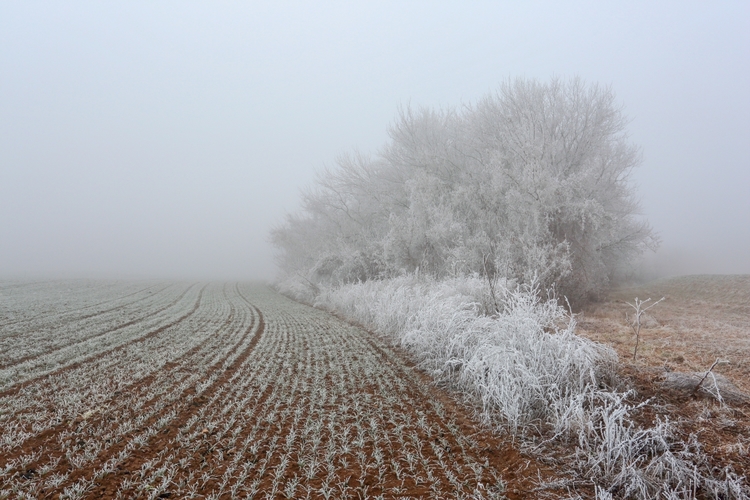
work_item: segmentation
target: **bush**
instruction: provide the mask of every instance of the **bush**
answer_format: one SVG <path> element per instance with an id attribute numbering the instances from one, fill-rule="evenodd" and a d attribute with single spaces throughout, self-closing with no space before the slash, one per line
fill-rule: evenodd
<path id="1" fill-rule="evenodd" d="M 481 409 L 480 414 L 487 423 L 539 451 L 547 444 L 563 444 L 574 449 L 569 459 L 576 475 L 590 480 L 596 485 L 598 498 L 750 498 L 746 484 L 728 470 L 713 473 L 694 438 L 685 443 L 676 436 L 670 423 L 666 420 L 646 429 L 635 424 L 634 417 L 646 403 L 631 403 L 632 393 L 614 391 L 616 355 L 611 349 L 575 335 L 575 321 L 550 293 L 544 300 L 535 282 L 525 285 L 499 280 L 495 299 L 489 293 L 486 280 L 478 276 L 438 280 L 426 276 L 408 275 L 388 280 L 377 280 L 320 289 L 314 305 L 337 312 L 403 345 L 436 380 L 447 383 L 473 397 Z M 310 288 L 302 287 L 307 298 Z"/>
<path id="2" fill-rule="evenodd" d="M 320 173 L 315 184 L 303 193 L 303 208 L 271 233 L 282 275 L 300 275 L 316 285 L 338 285 L 415 273 L 441 278 L 478 275 L 530 283 L 533 278 L 545 289 L 554 285 L 574 303 L 594 295 L 628 269 L 645 248 L 655 246 L 655 236 L 646 222 L 640 219 L 629 174 L 639 161 L 638 149 L 627 141 L 626 122 L 610 89 L 583 83 L 579 80 L 541 82 L 520 79 L 502 84 L 497 92 L 459 110 L 404 109 L 390 130 L 390 139 L 375 158 L 357 154 L 340 156 L 336 166 Z"/>

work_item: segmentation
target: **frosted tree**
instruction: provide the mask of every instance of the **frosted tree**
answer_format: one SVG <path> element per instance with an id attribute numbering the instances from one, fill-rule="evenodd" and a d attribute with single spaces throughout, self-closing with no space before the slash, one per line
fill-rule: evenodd
<path id="1" fill-rule="evenodd" d="M 496 93 L 462 109 L 403 109 L 389 131 L 390 140 L 374 158 L 355 154 L 340 157 L 335 167 L 321 172 L 314 186 L 303 194 L 303 209 L 272 232 L 282 271 L 313 283 L 340 284 L 418 271 L 438 277 L 477 273 L 492 278 L 501 276 L 523 282 L 535 279 L 544 286 L 556 285 L 559 291 L 574 300 L 586 299 L 622 273 L 644 249 L 657 244 L 649 224 L 638 217 L 638 208 L 628 176 L 641 159 L 637 148 L 628 142 L 625 119 L 610 88 L 584 84 L 581 80 L 540 82 L 520 79 L 503 83 Z"/>
<path id="2" fill-rule="evenodd" d="M 627 123 L 610 89 L 583 83 L 577 79 L 564 83 L 557 79 L 545 84 L 521 79 L 503 84 L 497 94 L 485 98 L 473 108 L 475 153 L 491 171 L 496 194 L 507 202 L 505 229 L 521 242 L 522 254 L 533 256 L 520 264 L 543 275 L 547 272 L 570 296 L 581 297 L 594 293 L 625 269 L 647 248 L 655 248 L 657 241 L 649 225 L 637 216 L 638 206 L 628 177 L 640 160 L 638 149 L 629 143 L 626 132 Z"/>

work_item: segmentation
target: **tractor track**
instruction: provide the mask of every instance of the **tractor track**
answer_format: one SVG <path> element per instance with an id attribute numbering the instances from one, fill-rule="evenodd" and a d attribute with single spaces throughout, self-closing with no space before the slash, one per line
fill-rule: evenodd
<path id="1" fill-rule="evenodd" d="M 186 289 L 178 298 L 168 305 L 139 317 L 134 318 L 101 332 L 93 332 L 91 335 L 72 338 L 69 342 L 57 345 L 45 351 L 41 351 L 15 359 L 11 359 L 9 363 L 0 363 L 0 369 L 12 368 L 26 361 L 42 356 L 49 355 L 75 345 L 80 344 L 93 339 L 113 333 L 123 328 L 126 328 L 163 312 L 171 307 L 174 307 L 187 293 L 190 289 Z M 89 319 L 100 317 L 110 313 L 127 309 L 132 307 L 136 304 L 152 297 L 146 296 L 127 304 L 121 305 L 107 310 L 94 313 L 75 318 L 71 318 L 60 324 L 54 325 L 54 330 L 58 330 L 63 327 Z M 4 343 L 23 336 L 25 332 L 20 332 L 3 337 Z M 47 324 L 45 330 L 52 328 Z"/>
<path id="2" fill-rule="evenodd" d="M 293 302 L 266 288 L 235 285 L 200 289 L 196 303 L 171 322 L 149 332 L 152 337 L 176 326 L 153 347 L 190 337 L 143 376 L 118 386 L 94 407 L 86 406 L 0 455 L 0 497 L 11 488 L 32 498 L 218 498 L 362 498 L 381 495 L 385 498 L 454 498 L 457 490 L 466 498 L 493 498 L 501 492 L 499 477 L 505 482 L 504 496 L 512 500 L 535 496 L 539 480 L 552 477 L 551 472 L 480 426 L 468 411 L 439 389 L 398 351 L 366 331 L 319 311 Z M 81 362 L 93 370 L 106 354 L 106 364 L 126 356 L 126 348 L 143 337 Z M 24 409 L 15 413 L 22 423 Z M 33 382 L 46 383 L 43 376 Z"/>
<path id="3" fill-rule="evenodd" d="M 88 309 L 100 307 L 106 304 L 119 301 L 143 293 L 161 285 L 155 284 L 138 290 L 134 292 L 79 308 L 75 313 L 71 313 L 71 315 L 78 314 Z M 66 319 L 66 324 L 71 322 L 84 320 L 102 314 L 109 313 L 136 303 L 151 297 L 147 295 L 129 303 L 124 304 L 108 309 L 91 313 L 87 313 L 82 316 L 75 316 Z M 0 328 L 5 328 L 23 323 L 28 323 L 44 321 L 49 321 L 50 318 L 55 318 L 56 314 L 52 312 L 48 312 L 41 316 L 36 316 L 32 318 L 25 318 L 4 323 L 0 323 Z M 171 285 L 166 285 L 154 293 L 160 293 Z M 14 336 L 24 335 L 26 332 L 19 332 L 11 335 Z"/>
<path id="4" fill-rule="evenodd" d="M 23 454 L 24 450 L 39 449 L 45 450 L 27 469 L 35 470 L 43 464 L 56 461 L 74 471 L 56 491 L 44 491 L 44 497 L 53 497 L 67 486 L 76 481 L 89 479 L 101 466 L 125 450 L 131 448 L 130 442 L 140 432 L 159 421 L 166 415 L 175 413 L 169 424 L 156 435 L 151 437 L 146 445 L 134 451 L 132 455 L 117 467 L 124 474 L 139 467 L 143 460 L 166 439 L 173 438 L 181 426 L 207 401 L 205 394 L 210 394 L 226 383 L 247 358 L 259 340 L 264 328 L 263 315 L 240 292 L 235 284 L 234 295 L 244 303 L 246 311 L 250 313 L 250 324 L 223 357 L 214 361 L 202 378 L 178 394 L 170 394 L 171 402 L 152 411 L 161 401 L 162 396 L 157 396 L 139 405 L 138 412 L 150 416 L 134 429 L 124 435 L 118 436 L 116 442 L 102 450 L 98 457 L 81 470 L 67 463 L 60 435 L 71 431 L 75 433 L 80 429 L 106 427 L 106 421 L 112 419 L 105 413 L 97 413 L 89 417 L 61 423 L 28 440 L 13 453 L 8 454 L 5 460 L 0 460 L 0 467 Z M 177 372 L 190 372 L 192 367 L 188 363 L 203 350 L 203 357 L 211 357 L 212 344 L 216 338 L 232 337 L 242 323 L 235 324 L 239 309 L 229 298 L 224 289 L 224 297 L 230 304 L 229 315 L 212 334 L 179 357 L 170 361 L 157 372 L 153 373 L 118 392 L 128 394 L 137 399 L 138 394 L 146 393 L 157 378 L 164 379 Z M 195 388 L 202 380 L 216 376 L 215 380 L 198 393 Z M 223 367 L 238 346 L 244 346 L 241 353 L 227 367 Z"/>
<path id="5" fill-rule="evenodd" d="M 161 417 L 174 411 L 176 415 L 159 432 L 151 437 L 146 444 L 136 450 L 122 463 L 118 463 L 116 472 L 97 482 L 94 493 L 106 498 L 123 478 L 139 470 L 143 464 L 159 451 L 169 446 L 177 435 L 181 427 L 189 421 L 209 399 L 207 395 L 213 394 L 228 383 L 235 373 L 247 359 L 263 334 L 265 325 L 262 313 L 248 302 L 249 306 L 255 310 L 258 320 L 248 327 L 238 345 L 243 345 L 248 336 L 253 336 L 240 353 L 227 368 L 222 368 L 223 362 L 219 362 L 212 365 L 203 378 L 208 379 L 217 374 L 217 377 L 199 393 L 194 385 L 181 393 L 179 398 L 172 404 L 164 408 L 156 415 L 151 416 L 141 427 L 147 427 L 159 421 Z M 116 456 L 126 449 L 128 443 L 123 440 L 109 449 L 93 464 L 84 471 L 72 474 L 64 486 L 71 482 L 83 479 L 90 480 L 92 475 L 110 458 Z M 224 361 L 231 356 L 231 352 L 224 357 Z"/>
<path id="6" fill-rule="evenodd" d="M 191 310 L 174 320 L 135 338 L 130 339 L 126 342 L 104 350 L 96 352 L 85 358 L 63 366 L 54 370 L 26 380 L 18 385 L 14 385 L 7 389 L 0 392 L 0 398 L 12 395 L 41 379 L 50 378 L 75 369 L 85 364 L 94 363 L 103 357 L 126 349 L 129 345 L 149 339 L 180 323 L 194 314 L 198 309 L 205 288 L 205 284 L 199 293 Z M 140 320 L 133 320 L 98 335 L 92 338 L 98 338 L 115 332 L 124 328 L 137 324 Z M 187 293 L 192 287 L 187 290 L 176 300 L 171 304 L 147 316 L 152 317 L 162 312 L 177 304 Z"/>

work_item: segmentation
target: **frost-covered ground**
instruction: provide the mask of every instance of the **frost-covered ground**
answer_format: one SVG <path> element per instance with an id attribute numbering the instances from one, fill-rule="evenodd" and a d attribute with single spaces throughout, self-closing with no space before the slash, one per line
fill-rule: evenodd
<path id="1" fill-rule="evenodd" d="M 660 418 L 646 427 L 636 423 L 638 415 L 649 403 L 635 401 L 630 392 L 615 390 L 617 357 L 611 349 L 575 335 L 575 321 L 553 298 L 543 299 L 535 288 L 499 285 L 494 297 L 488 293 L 489 285 L 478 277 L 439 281 L 408 276 L 391 280 L 373 281 L 320 290 L 313 297 L 301 283 L 287 282 L 280 285 L 285 292 L 316 301 L 314 305 L 337 312 L 396 341 L 409 350 L 422 367 L 438 379 L 474 396 L 486 422 L 511 434 L 539 452 L 567 446 L 571 451 L 566 462 L 583 481 L 594 482 L 599 498 L 749 498 L 744 479 L 727 470 L 712 470 L 695 439 L 676 435 L 671 421 Z"/>
<path id="2" fill-rule="evenodd" d="M 327 313 L 286 299 L 264 286 L 232 284 L 90 284 L 59 282 L 42 284 L 0 284 L 4 310 L 0 323 L 0 341 L 5 344 L 0 406 L 0 498 L 208 498 L 438 498 L 525 498 L 550 492 L 536 489 L 538 477 L 555 478 L 550 471 L 470 422 L 469 414 L 448 400 L 442 402 L 425 378 L 374 336 Z"/>
<path id="3" fill-rule="evenodd" d="M 498 285 L 494 298 L 480 278 L 438 281 L 409 277 L 318 291 L 317 306 L 334 310 L 382 335 L 373 335 L 322 312 L 289 300 L 264 287 L 235 284 L 61 282 L 1 284 L 0 342 L 3 346 L 0 391 L 0 498 L 368 498 L 523 498 L 558 495 L 610 498 L 748 498 L 743 481 L 728 470 L 712 470 L 698 443 L 675 431 L 675 425 L 660 416 L 645 424 L 641 416 L 652 408 L 629 393 L 616 390 L 616 356 L 612 350 L 575 335 L 575 322 L 554 300 L 540 300 L 533 289 Z M 424 370 L 441 383 L 463 392 L 497 434 L 484 432 L 379 338 L 401 343 Z M 497 436 L 509 436 L 532 456 L 525 455 Z"/>
<path id="4" fill-rule="evenodd" d="M 625 316 L 632 313 L 626 302 L 633 302 L 634 297 L 659 299 L 664 296 L 664 301 L 649 311 L 644 318 L 638 355 L 638 364 L 664 367 L 675 372 L 704 372 L 716 359 L 720 360 L 713 372 L 727 377 L 746 393 L 750 394 L 750 275 L 695 275 L 661 279 L 640 285 L 622 286 L 612 291 L 608 300 L 592 304 L 584 310 L 579 328 L 585 336 L 613 346 L 626 359 L 632 358 L 635 338 Z"/>

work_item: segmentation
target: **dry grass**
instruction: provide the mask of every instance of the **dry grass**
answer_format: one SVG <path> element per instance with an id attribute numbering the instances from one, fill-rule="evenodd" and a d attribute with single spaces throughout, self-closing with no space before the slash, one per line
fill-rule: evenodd
<path id="1" fill-rule="evenodd" d="M 610 345 L 615 348 L 623 362 L 631 363 L 636 338 L 626 318 L 626 313 L 632 314 L 632 308 L 624 302 L 633 302 L 635 297 L 642 299 L 667 297 L 664 301 L 652 309 L 644 316 L 636 366 L 664 367 L 674 372 L 695 372 L 706 371 L 716 359 L 720 360 L 713 371 L 727 377 L 744 392 L 750 393 L 750 275 L 694 275 L 657 280 L 643 285 L 617 288 L 610 293 L 609 300 L 591 305 L 579 316 L 578 333 L 591 339 Z"/>
<path id="2" fill-rule="evenodd" d="M 750 492 L 743 482 L 750 472 L 747 460 L 748 440 L 737 440 L 737 432 L 750 436 L 748 422 L 736 420 L 730 407 L 702 397 L 674 396 L 675 391 L 662 389 L 657 380 L 665 369 L 647 370 L 615 363 L 614 352 L 604 345 L 576 336 L 574 323 L 554 298 L 542 299 L 534 285 L 501 289 L 499 312 L 487 316 L 491 300 L 485 284 L 479 277 L 437 281 L 413 275 L 395 279 L 352 284 L 324 291 L 317 297 L 316 305 L 333 310 L 396 341 L 406 348 L 425 370 L 439 380 L 471 396 L 487 423 L 510 433 L 524 445 L 582 480 L 566 483 L 571 487 L 597 487 L 596 498 L 722 498 L 749 499 Z M 707 437 L 704 422 L 717 430 Z M 653 318 L 640 318 L 646 322 L 656 324 Z"/>
<path id="3" fill-rule="evenodd" d="M 737 477 L 750 477 L 750 404 L 745 396 L 750 395 L 750 276 L 695 275 L 658 280 L 643 285 L 624 287 L 611 291 L 608 301 L 591 305 L 579 315 L 578 333 L 615 348 L 620 357 L 622 372 L 636 390 L 641 400 L 650 402 L 643 417 L 652 420 L 660 416 L 674 422 L 676 431 L 686 440 L 691 435 L 696 437 L 715 470 L 731 471 Z M 624 314 L 634 312 L 625 302 L 632 302 L 636 298 L 666 299 L 648 312 L 643 322 L 637 362 L 632 363 L 635 336 Z M 716 393 L 714 384 L 723 380 L 723 375 L 741 391 L 738 398 L 731 387 L 722 389 L 725 396 L 735 394 L 732 398 L 723 397 L 722 403 L 710 394 Z M 691 382 L 697 383 L 718 358 L 719 362 L 712 371 L 718 375 L 706 378 L 707 391 L 694 392 Z M 682 379 L 682 384 L 664 383 L 675 378 Z"/>

